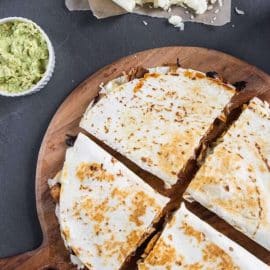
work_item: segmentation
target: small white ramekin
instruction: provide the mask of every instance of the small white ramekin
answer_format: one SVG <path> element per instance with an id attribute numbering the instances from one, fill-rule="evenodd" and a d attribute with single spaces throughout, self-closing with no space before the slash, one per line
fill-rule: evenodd
<path id="1" fill-rule="evenodd" d="M 10 93 L 4 90 L 0 89 L 0 95 L 10 97 L 15 97 L 29 95 L 39 91 L 48 83 L 51 78 L 54 71 L 55 63 L 55 53 L 52 44 L 47 35 L 42 29 L 41 27 L 31 20 L 21 17 L 7 17 L 9 18 L 0 19 L 0 24 L 6 23 L 12 21 L 21 21 L 34 24 L 39 31 L 40 31 L 44 38 L 47 44 L 49 55 L 49 57 L 47 67 L 45 72 L 43 76 L 38 83 L 31 88 L 17 93 Z"/>

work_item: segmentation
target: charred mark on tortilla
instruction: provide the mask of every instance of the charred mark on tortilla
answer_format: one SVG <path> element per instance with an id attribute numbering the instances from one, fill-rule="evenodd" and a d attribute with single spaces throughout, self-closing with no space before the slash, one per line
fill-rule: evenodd
<path id="1" fill-rule="evenodd" d="M 241 91 L 246 88 L 247 84 L 247 82 L 245 81 L 237 81 L 239 82 L 235 82 L 233 85 L 236 89 L 237 91 Z"/>
<path id="2" fill-rule="evenodd" d="M 93 99 L 93 103 L 92 106 L 94 106 L 97 102 L 98 104 L 98 102 L 101 98 L 101 96 L 99 92 Z"/>
<path id="3" fill-rule="evenodd" d="M 77 134 L 76 136 L 68 134 L 66 134 L 66 138 L 67 137 L 65 141 L 66 145 L 70 147 L 73 147 L 75 142 L 77 138 Z"/>
<path id="4" fill-rule="evenodd" d="M 180 61 L 178 57 L 176 63 L 177 67 L 181 67 Z"/>
<path id="5" fill-rule="evenodd" d="M 134 68 L 133 68 L 129 71 L 127 75 L 128 77 L 128 81 L 133 81 L 131 80 L 143 78 L 146 73 L 149 73 L 149 70 L 144 68 L 145 67 L 139 66 Z"/>
<path id="6" fill-rule="evenodd" d="M 206 73 L 206 75 L 207 77 L 215 79 L 219 77 L 219 74 L 217 72 L 213 71 L 210 71 Z"/>

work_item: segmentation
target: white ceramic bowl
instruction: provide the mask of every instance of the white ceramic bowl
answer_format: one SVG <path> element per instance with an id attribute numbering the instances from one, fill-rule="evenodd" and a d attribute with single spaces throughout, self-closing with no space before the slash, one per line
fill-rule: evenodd
<path id="1" fill-rule="evenodd" d="M 0 24 L 6 23 L 12 21 L 21 21 L 31 23 L 35 25 L 36 27 L 41 33 L 46 41 L 49 53 L 49 57 L 47 67 L 45 72 L 43 76 L 38 83 L 31 88 L 21 92 L 15 93 L 10 93 L 4 90 L 0 89 L 0 95 L 6 96 L 9 97 L 14 97 L 27 95 L 32 94 L 39 91 L 48 83 L 52 76 L 54 70 L 55 64 L 55 55 L 54 50 L 52 44 L 47 35 L 36 23 L 28 19 L 20 17 L 7 17 L 9 18 L 0 19 Z"/>

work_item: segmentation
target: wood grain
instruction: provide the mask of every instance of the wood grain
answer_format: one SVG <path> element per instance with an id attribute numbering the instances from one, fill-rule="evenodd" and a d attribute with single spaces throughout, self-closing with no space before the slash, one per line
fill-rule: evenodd
<path id="1" fill-rule="evenodd" d="M 243 80 L 249 82 L 246 90 L 240 93 L 233 103 L 238 105 L 247 101 L 254 96 L 258 96 L 270 102 L 270 77 L 266 74 L 255 67 L 229 55 L 216 51 L 202 48 L 190 47 L 167 47 L 141 52 L 121 59 L 97 72 L 80 85 L 70 94 L 57 111 L 50 124 L 43 140 L 38 159 L 36 174 L 36 201 L 38 214 L 43 233 L 43 241 L 41 246 L 37 250 L 9 258 L 0 260 L 0 269 L 5 270 L 22 269 L 20 270 L 43 269 L 76 269 L 70 263 L 68 253 L 65 249 L 60 236 L 58 225 L 54 212 L 55 206 L 49 194 L 49 189 L 47 185 L 47 180 L 52 177 L 61 169 L 64 159 L 64 155 L 66 150 L 65 139 L 66 134 L 77 134 L 79 130 L 78 124 L 88 104 L 97 94 L 99 90 L 99 86 L 102 82 L 106 82 L 120 75 L 124 71 L 129 71 L 132 67 L 141 66 L 146 68 L 175 63 L 178 58 L 182 67 L 187 68 L 191 68 L 205 72 L 210 71 L 216 71 L 226 80 L 232 83 Z M 187 205 L 193 211 L 209 223 L 240 244 L 270 265 L 270 253 L 243 235 L 236 231 L 230 226 L 197 204 Z M 108 149 L 111 152 L 118 158 L 151 183 L 151 177 L 121 156 Z M 181 196 L 181 191 L 176 193 Z"/>

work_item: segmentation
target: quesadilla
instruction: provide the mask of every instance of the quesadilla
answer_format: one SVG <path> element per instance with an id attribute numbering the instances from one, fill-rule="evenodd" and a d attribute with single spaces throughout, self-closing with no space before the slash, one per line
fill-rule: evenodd
<path id="1" fill-rule="evenodd" d="M 224 136 L 219 144 L 207 158 L 188 188 L 184 197 L 190 201 L 195 200 L 222 218 L 237 229 L 270 251 L 270 142 L 269 138 L 270 132 L 270 113 L 269 104 L 265 103 L 257 98 L 254 98 L 244 110 L 239 118 Z"/>
<path id="2" fill-rule="evenodd" d="M 153 225 L 158 221 L 169 199 L 157 193 L 137 176 L 122 164 L 84 135 L 79 134 L 74 146 L 67 150 L 66 157 L 60 180 L 61 186 L 58 217 L 61 231 L 65 244 L 74 253 L 72 258 L 74 262 L 74 255 L 88 268 L 92 270 L 97 269 L 107 270 L 120 269 L 138 247 L 154 229 Z"/>
<path id="3" fill-rule="evenodd" d="M 251 254 L 243 248 L 220 233 L 186 209 L 183 203 L 180 209 L 176 212 L 171 220 L 164 229 L 161 235 L 150 252 L 143 261 L 138 263 L 139 270 L 165 270 L 169 269 L 176 270 L 197 270 L 201 269 L 205 270 L 209 269 L 224 270 L 269 270 L 269 267 Z"/>
<path id="4" fill-rule="evenodd" d="M 97 103 L 91 102 L 79 126 L 123 155 L 145 170 L 160 178 L 168 188 L 177 182 L 179 173 L 184 169 L 188 161 L 195 158 L 195 153 L 208 131 L 212 129 L 212 125 L 215 119 L 222 116 L 223 109 L 229 102 L 236 90 L 233 86 L 223 83 L 220 79 L 207 76 L 203 73 L 189 69 L 162 67 L 151 69 L 140 79 L 136 78 L 128 82 L 128 75 L 109 83 L 103 88 L 101 97 Z"/>

